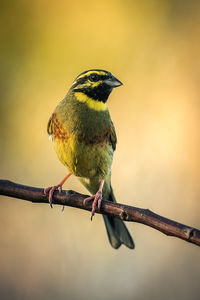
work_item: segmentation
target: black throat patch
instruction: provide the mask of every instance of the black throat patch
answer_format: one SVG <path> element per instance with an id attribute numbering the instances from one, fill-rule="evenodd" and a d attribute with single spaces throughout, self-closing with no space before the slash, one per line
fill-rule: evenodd
<path id="1" fill-rule="evenodd" d="M 92 87 L 88 87 L 77 89 L 76 88 L 76 92 L 81 92 L 85 94 L 89 97 L 95 100 L 100 101 L 104 103 L 106 102 L 112 90 L 112 88 L 107 86 L 107 85 L 103 83 L 99 85 L 99 86 L 91 88 Z"/>

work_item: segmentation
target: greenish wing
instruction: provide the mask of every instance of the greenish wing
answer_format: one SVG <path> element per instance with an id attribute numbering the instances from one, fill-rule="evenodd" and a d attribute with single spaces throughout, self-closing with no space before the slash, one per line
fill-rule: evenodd
<path id="1" fill-rule="evenodd" d="M 113 122 L 111 120 L 111 129 L 110 140 L 113 150 L 114 152 L 116 148 L 117 138 Z"/>
<path id="2" fill-rule="evenodd" d="M 52 116 L 51 116 L 48 122 L 47 127 L 47 131 L 48 135 L 52 135 L 53 133 L 52 119 Z"/>

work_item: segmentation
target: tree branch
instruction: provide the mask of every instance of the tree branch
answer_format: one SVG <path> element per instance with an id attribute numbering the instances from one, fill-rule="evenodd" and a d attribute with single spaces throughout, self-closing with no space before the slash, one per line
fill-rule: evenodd
<path id="1" fill-rule="evenodd" d="M 144 224 L 162 232 L 167 235 L 176 237 L 197 245 L 200 246 L 200 230 L 188 226 L 174 221 L 166 218 L 154 213 L 147 209 L 138 208 L 118 203 L 113 203 L 108 201 L 103 200 L 101 207 L 100 212 L 97 211 L 96 213 L 108 215 L 116 217 L 125 221 L 135 222 Z M 0 180 L 0 195 L 2 195 L 25 200 L 30 201 L 34 203 L 48 203 L 48 194 L 47 197 L 44 193 L 44 189 L 21 185 L 12 182 L 7 180 Z M 73 207 L 86 210 L 91 211 L 91 203 L 89 203 L 84 207 L 83 200 L 89 196 L 81 194 L 74 191 L 69 190 L 67 191 L 62 191 L 62 193 L 55 191 L 53 198 L 53 204 Z"/>

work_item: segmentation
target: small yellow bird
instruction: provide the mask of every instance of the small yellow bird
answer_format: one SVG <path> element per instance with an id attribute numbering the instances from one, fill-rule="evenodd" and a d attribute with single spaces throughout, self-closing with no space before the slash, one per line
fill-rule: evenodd
<path id="1" fill-rule="evenodd" d="M 108 71 L 95 69 L 82 72 L 75 80 L 66 96 L 58 105 L 54 111 L 48 123 L 47 130 L 53 141 L 54 147 L 59 159 L 68 168 L 69 173 L 58 185 L 45 189 L 45 193 L 49 193 L 49 201 L 52 206 L 53 193 L 56 189 L 61 190 L 64 183 L 72 174 L 76 176 L 93 196 L 85 199 L 84 203 L 93 199 L 91 220 L 94 215 L 97 207 L 100 208 L 102 197 L 107 200 L 116 202 L 111 185 L 111 168 L 113 157 L 113 153 L 116 147 L 117 140 L 114 126 L 110 117 L 106 102 L 113 88 L 120 86 L 122 83 Z M 125 225 L 122 220 L 109 216 L 103 216 L 109 240 L 113 248 L 118 249 L 122 243 L 133 250 L 134 243 Z"/>

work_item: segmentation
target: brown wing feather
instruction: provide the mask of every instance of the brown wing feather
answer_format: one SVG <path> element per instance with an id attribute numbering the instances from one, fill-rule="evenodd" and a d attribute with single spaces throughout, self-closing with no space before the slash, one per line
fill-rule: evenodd
<path id="1" fill-rule="evenodd" d="M 56 138 L 62 140 L 68 140 L 69 137 L 67 132 L 66 129 L 64 129 L 62 125 L 59 121 L 56 114 L 54 113 L 53 113 L 49 120 L 47 127 L 47 132 L 48 134 L 53 136 L 54 140 Z"/>

